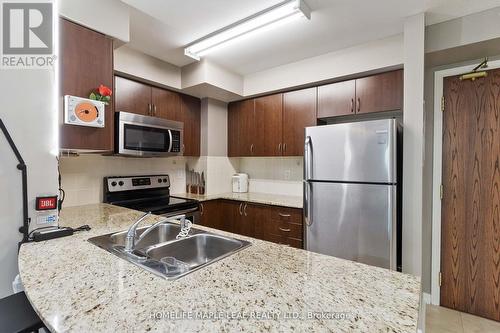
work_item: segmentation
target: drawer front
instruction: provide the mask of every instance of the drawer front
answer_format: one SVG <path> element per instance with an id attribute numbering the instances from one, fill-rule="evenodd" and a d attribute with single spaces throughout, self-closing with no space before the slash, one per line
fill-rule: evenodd
<path id="1" fill-rule="evenodd" d="M 275 243 L 290 246 L 296 248 L 303 249 L 303 243 L 301 239 L 287 237 L 282 235 L 272 234 L 267 234 L 265 238 L 265 240 Z"/>
<path id="2" fill-rule="evenodd" d="M 270 218 L 274 220 L 277 220 L 289 223 L 302 224 L 302 211 L 301 209 L 297 209 L 282 207 L 271 207 L 270 210 Z"/>
<path id="3" fill-rule="evenodd" d="M 289 223 L 281 220 L 269 219 L 265 225 L 265 232 L 270 234 L 281 235 L 287 237 L 302 239 L 303 233 L 303 228 L 302 224 Z"/>

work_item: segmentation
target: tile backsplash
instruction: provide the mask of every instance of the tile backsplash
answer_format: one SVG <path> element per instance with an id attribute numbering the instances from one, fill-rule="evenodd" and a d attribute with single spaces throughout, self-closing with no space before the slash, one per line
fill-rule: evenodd
<path id="1" fill-rule="evenodd" d="M 102 202 L 103 194 L 103 177 L 110 176 L 140 175 L 159 174 L 169 174 L 171 183 L 171 193 L 180 193 L 185 191 L 185 157 L 155 158 L 134 158 L 111 156 L 89 155 L 82 155 L 77 157 L 61 157 L 59 165 L 61 174 L 62 187 L 65 192 L 66 196 L 64 203 L 65 207 Z"/>
<path id="2" fill-rule="evenodd" d="M 237 172 L 248 173 L 250 178 L 249 191 L 265 193 L 302 196 L 302 176 L 303 162 L 301 157 L 261 157 L 233 158 L 214 156 L 204 156 L 197 158 L 180 157 L 158 158 L 133 158 L 113 156 L 83 155 L 76 157 L 60 157 L 60 167 L 62 186 L 66 194 L 64 207 L 103 202 L 103 178 L 107 176 L 142 175 L 169 173 L 171 182 L 171 194 L 185 193 L 185 165 L 199 172 L 204 171 L 206 176 L 206 194 L 214 194 L 231 192 L 231 176 Z"/>

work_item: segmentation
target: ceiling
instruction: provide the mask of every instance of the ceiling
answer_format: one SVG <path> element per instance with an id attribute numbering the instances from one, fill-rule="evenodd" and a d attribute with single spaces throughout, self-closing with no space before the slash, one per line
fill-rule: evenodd
<path id="1" fill-rule="evenodd" d="M 311 20 L 300 19 L 263 32 L 258 32 L 240 40 L 233 41 L 222 47 L 206 55 L 205 58 L 239 74 L 245 75 L 281 65 L 401 33 L 405 17 L 426 11 L 426 24 L 433 24 L 499 6 L 500 0 L 376 0 L 304 0 L 311 9 Z M 212 0 L 208 1 L 192 0 L 120 0 L 131 6 L 130 39 L 129 46 L 145 53 L 181 67 L 195 61 L 183 54 L 184 46 L 210 33 L 280 2 L 283 0 Z"/>

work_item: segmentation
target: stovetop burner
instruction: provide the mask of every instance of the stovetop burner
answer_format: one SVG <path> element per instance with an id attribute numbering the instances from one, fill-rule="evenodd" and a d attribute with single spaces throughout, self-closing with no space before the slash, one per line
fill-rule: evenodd
<path id="1" fill-rule="evenodd" d="M 150 175 L 144 176 L 108 177 L 104 178 L 104 202 L 119 206 L 141 211 L 148 212 L 158 215 L 175 215 L 198 209 L 198 201 L 194 200 L 170 196 L 170 181 L 168 175 Z"/>

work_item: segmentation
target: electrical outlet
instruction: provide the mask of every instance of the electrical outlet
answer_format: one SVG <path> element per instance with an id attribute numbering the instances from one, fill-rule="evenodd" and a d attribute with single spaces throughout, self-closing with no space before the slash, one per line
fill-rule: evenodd
<path id="1" fill-rule="evenodd" d="M 285 170 L 284 175 L 285 180 L 290 180 L 291 176 L 291 170 Z"/>

